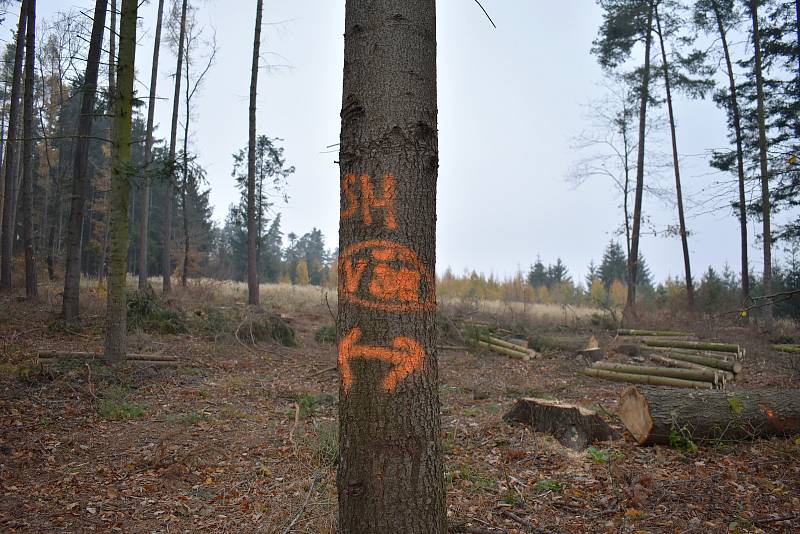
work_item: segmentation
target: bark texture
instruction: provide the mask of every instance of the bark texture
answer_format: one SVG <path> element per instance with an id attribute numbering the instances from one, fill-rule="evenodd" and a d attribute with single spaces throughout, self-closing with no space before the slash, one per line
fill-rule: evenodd
<path id="1" fill-rule="evenodd" d="M 613 439 L 615 433 L 604 420 L 594 412 L 583 407 L 535 398 L 523 398 L 518 400 L 508 413 L 504 414 L 504 419 L 529 425 L 535 431 L 551 434 L 564 446 L 576 451 L 582 451 L 595 442 Z"/>
<path id="2" fill-rule="evenodd" d="M 249 112 L 248 172 L 247 185 L 247 219 L 248 273 L 248 303 L 255 306 L 259 305 L 258 246 L 258 227 L 256 217 L 256 197 L 255 193 L 256 171 L 256 113 L 258 76 L 260 52 L 261 32 L 263 5 L 263 0 L 257 1 L 251 73 Z"/>
<path id="3" fill-rule="evenodd" d="M 151 73 L 148 106 L 148 113 L 144 156 L 145 170 L 142 182 L 141 217 L 139 232 L 138 285 L 140 290 L 147 286 L 148 270 L 149 226 L 150 198 L 150 183 L 152 159 L 153 135 L 159 60 L 162 28 L 164 0 L 159 0 L 155 33 Z"/>
<path id="4" fill-rule="evenodd" d="M 25 262 L 25 276 L 26 298 L 32 298 L 38 295 L 36 262 L 33 233 L 33 194 L 34 162 L 33 158 L 34 112 L 35 47 L 35 34 L 36 4 L 35 0 L 26 0 L 27 21 L 25 67 L 25 85 L 23 101 L 23 228 L 23 235 Z"/>
<path id="5" fill-rule="evenodd" d="M 618 415 L 640 445 L 669 444 L 678 440 L 690 440 L 696 443 L 708 441 L 719 442 L 738 441 L 763 437 L 796 435 L 800 429 L 800 390 L 772 389 L 760 389 L 725 392 L 719 390 L 691 391 L 635 386 L 627 389 L 622 393 Z"/>
<path id="6" fill-rule="evenodd" d="M 639 119 L 639 126 L 637 156 L 637 167 L 633 222 L 631 240 L 631 249 L 628 258 L 628 277 L 627 298 L 625 312 L 626 317 L 634 312 L 636 301 L 636 292 L 639 248 L 644 182 L 645 142 L 647 126 L 646 121 L 647 105 L 649 97 L 650 69 L 650 59 L 652 40 L 653 3 L 650 2 L 646 26 L 644 67 L 643 65 Z"/>
<path id="7" fill-rule="evenodd" d="M 340 164 L 342 191 L 341 200 L 338 325 L 340 373 L 340 460 L 337 478 L 340 532 L 351 534 L 399 532 L 415 534 L 443 534 L 447 531 L 441 446 L 436 349 L 434 266 L 435 256 L 436 186 L 438 167 L 435 0 L 348 0 L 346 5 L 344 71 Z"/>
<path id="8" fill-rule="evenodd" d="M 182 69 L 185 41 L 188 0 L 183 0 L 182 2 L 175 81 L 169 151 L 169 159 L 170 173 L 164 195 L 164 224 L 162 240 L 162 264 L 163 292 L 168 294 L 171 290 L 171 273 L 172 269 L 171 254 L 172 232 L 172 213 L 175 178 L 175 168 L 178 118 L 180 105 Z"/>
<path id="9" fill-rule="evenodd" d="M 69 219 L 67 233 L 67 246 L 64 289 L 62 303 L 62 315 L 65 321 L 74 322 L 79 318 L 79 309 L 82 237 L 89 186 L 88 165 L 89 139 L 91 133 L 97 87 L 98 73 L 108 4 L 107 0 L 96 0 L 91 37 L 83 88 L 81 94 L 81 108 L 75 143 Z"/>
<path id="10" fill-rule="evenodd" d="M 124 361 L 126 353 L 126 282 L 129 229 L 128 210 L 130 198 L 130 173 L 134 73 L 136 42 L 136 29 L 138 5 L 136 0 L 123 0 L 121 5 L 119 51 L 119 59 L 117 63 L 117 78 L 116 93 L 114 97 L 111 196 L 110 243 L 105 353 L 107 359 L 111 364 Z"/>
<path id="11" fill-rule="evenodd" d="M 20 141 L 8 139 L 6 143 L 6 153 L 4 197 L 2 220 L 2 232 L 0 238 L 0 289 L 10 290 L 12 286 L 12 273 L 11 262 L 13 253 L 14 233 L 14 213 L 16 209 L 16 185 L 18 145 Z M 24 0 L 20 10 L 16 41 L 15 57 L 10 100 L 8 134 L 9 138 L 18 137 L 20 92 L 22 88 L 22 67 L 25 49 L 25 37 L 27 29 L 27 4 L 28 0 Z"/>

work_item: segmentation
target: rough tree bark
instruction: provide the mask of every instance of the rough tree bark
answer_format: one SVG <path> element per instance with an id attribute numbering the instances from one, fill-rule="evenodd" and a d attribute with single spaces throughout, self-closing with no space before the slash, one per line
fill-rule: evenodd
<path id="1" fill-rule="evenodd" d="M 23 210 L 23 239 L 24 245 L 26 298 L 35 298 L 38 294 L 36 261 L 35 256 L 33 232 L 33 196 L 34 162 L 33 157 L 34 139 L 34 110 L 35 50 L 35 34 L 36 0 L 26 0 L 27 19 L 25 69 L 25 85 L 23 101 Z"/>
<path id="2" fill-rule="evenodd" d="M 132 134 L 133 90 L 135 59 L 138 0 L 122 0 L 121 7 L 119 42 L 119 54 L 117 64 L 117 85 L 114 97 L 113 117 L 110 243 L 105 354 L 108 361 L 113 364 L 124 361 L 126 353 L 126 283 L 129 221 L 128 216 L 128 208 L 130 197 L 130 167 Z"/>
<path id="3" fill-rule="evenodd" d="M 772 245 L 771 228 L 771 204 L 769 186 L 768 147 L 766 132 L 764 83 L 762 69 L 762 59 L 758 10 L 758 0 L 751 0 L 752 36 L 754 48 L 754 66 L 756 78 L 757 100 L 757 112 L 759 151 L 762 211 L 763 266 L 763 295 L 770 295 L 772 291 L 772 268 L 771 249 Z M 767 299 L 762 310 L 766 328 L 771 327 L 773 318 L 773 304 L 771 300 Z"/>
<path id="4" fill-rule="evenodd" d="M 171 290 L 171 254 L 173 197 L 174 191 L 174 181 L 178 120 L 180 101 L 180 95 L 185 36 L 186 30 L 186 20 L 188 4 L 188 0 L 183 0 L 182 2 L 175 81 L 169 152 L 169 160 L 170 175 L 165 188 L 164 201 L 164 224 L 162 244 L 162 266 L 163 292 L 168 294 Z"/>
<path id="5" fill-rule="evenodd" d="M 150 174 L 152 162 L 152 156 L 154 121 L 158 75 L 158 67 L 160 50 L 163 14 L 164 0 L 159 0 L 154 42 L 148 105 L 148 113 L 144 156 L 145 170 L 142 182 L 141 217 L 139 232 L 138 285 L 140 290 L 146 288 L 148 275 L 149 216 L 150 206 Z"/>
<path id="6" fill-rule="evenodd" d="M 82 238 L 87 197 L 89 189 L 88 164 L 89 138 L 91 133 L 97 87 L 97 80 L 108 4 L 107 0 L 96 0 L 91 36 L 83 87 L 81 93 L 81 107 L 74 148 L 74 157 L 69 219 L 67 233 L 67 246 L 64 289 L 62 304 L 62 316 L 65 321 L 74 322 L 79 319 L 79 309 Z"/>
<path id="7" fill-rule="evenodd" d="M 258 251 L 257 241 L 260 225 L 257 226 L 255 189 L 256 173 L 256 120 L 257 90 L 260 50 L 262 16 L 263 12 L 263 0 L 258 0 L 256 8 L 256 18 L 252 59 L 249 110 L 248 176 L 247 181 L 247 223 L 248 245 L 248 303 L 255 306 L 259 304 Z"/>
<path id="8" fill-rule="evenodd" d="M 679 222 L 679 230 L 682 247 L 687 295 L 687 304 L 690 310 L 694 309 L 694 289 L 691 272 L 691 265 L 684 211 L 679 158 L 677 143 L 676 128 L 668 60 L 666 52 L 660 19 L 657 5 L 653 8 L 662 59 L 662 63 L 671 137 L 671 144 L 673 159 L 673 165 L 676 187 L 676 194 Z"/>
<path id="9" fill-rule="evenodd" d="M 727 392 L 716 390 L 704 390 L 690 391 L 642 386 L 627 388 L 621 395 L 618 412 L 620 418 L 640 445 L 667 444 L 682 440 L 690 440 L 696 443 L 707 442 L 730 442 L 762 437 L 795 435 L 800 429 L 800 390 L 784 389 L 758 389 Z"/>
<path id="10" fill-rule="evenodd" d="M 633 224 L 631 239 L 631 250 L 627 261 L 628 277 L 627 298 L 624 315 L 629 316 L 634 312 L 636 301 L 636 291 L 638 264 L 644 178 L 646 123 L 647 104 L 649 97 L 650 67 L 650 54 L 652 42 L 653 5 L 652 1 L 648 3 L 649 8 L 646 25 L 645 44 L 645 54 L 642 75 L 641 98 L 640 102 L 636 181 L 634 207 Z"/>
<path id="11" fill-rule="evenodd" d="M 117 28 L 117 4 L 116 0 L 110 0 L 110 19 L 109 42 L 108 65 L 108 85 L 107 92 L 109 100 L 108 106 L 110 111 L 114 109 L 114 104 L 113 100 L 116 94 L 116 50 Z M 101 246 L 101 254 L 97 273 L 98 275 L 98 282 L 102 283 L 105 277 L 109 242 L 111 210 L 110 201 L 106 203 L 106 212 L 101 214 L 100 219 L 105 221 L 103 229 L 103 238 Z M 108 137 L 113 138 L 113 125 L 110 124 L 108 130 Z M 106 193 L 106 198 L 110 199 L 110 191 Z"/>
<path id="12" fill-rule="evenodd" d="M 25 37 L 27 29 L 27 0 L 23 0 L 20 12 L 16 40 L 15 58 L 9 110 L 8 139 L 6 143 L 6 153 L 4 199 L 4 207 L 2 217 L 2 234 L 0 238 L 0 289 L 11 290 L 13 244 L 14 240 L 14 213 L 16 209 L 16 191 L 17 157 L 19 141 L 10 139 L 17 136 L 19 116 L 20 93 L 22 86 L 22 66 L 25 49 Z"/>
<path id="13" fill-rule="evenodd" d="M 340 148 L 341 196 L 338 324 L 340 373 L 340 460 L 337 479 L 340 531 L 352 534 L 398 532 L 413 534 L 445 534 L 446 526 L 435 338 L 435 249 L 436 185 L 438 169 L 435 0 L 348 0 L 346 4 L 343 96 Z"/>
<path id="14" fill-rule="evenodd" d="M 737 88 L 727 37 L 727 31 L 724 24 L 718 0 L 712 0 L 711 5 L 714 13 L 726 63 L 726 71 L 728 78 L 730 94 L 730 103 L 736 147 L 737 171 L 739 195 L 739 209 L 741 252 L 741 273 L 742 295 L 743 302 L 749 300 L 750 292 L 747 222 L 747 206 L 745 180 L 743 140 L 741 121 L 741 113 L 738 101 Z"/>

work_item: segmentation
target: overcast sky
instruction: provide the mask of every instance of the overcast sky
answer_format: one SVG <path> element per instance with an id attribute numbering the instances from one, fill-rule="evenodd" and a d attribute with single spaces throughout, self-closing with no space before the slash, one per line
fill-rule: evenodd
<path id="1" fill-rule="evenodd" d="M 594 0 L 482 0 L 497 26 L 494 30 L 473 0 L 438 0 L 439 133 L 440 152 L 437 271 L 473 269 L 502 276 L 527 268 L 539 254 L 546 263 L 561 257 L 576 280 L 582 280 L 590 260 L 598 261 L 607 242 L 612 239 L 622 219 L 618 198 L 609 180 L 596 177 L 576 189 L 567 177 L 581 154 L 574 149 L 574 138 L 587 128 L 591 101 L 603 97 L 602 73 L 590 50 L 602 17 Z M 345 0 L 265 0 L 264 66 L 259 82 L 258 132 L 283 139 L 287 161 L 298 169 L 290 180 L 290 204 L 281 207 L 284 232 L 303 233 L 317 227 L 323 230 L 330 248 L 337 246 L 339 178 L 336 153 L 327 148 L 339 140 Z M 197 102 L 190 144 L 208 173 L 216 219 L 221 222 L 238 195 L 231 177 L 232 154 L 246 144 L 251 53 L 255 0 L 191 0 L 199 8 L 198 21 L 216 33 L 218 54 Z M 711 174 L 705 151 L 726 145 L 723 114 L 710 102 L 680 101 L 676 107 L 685 196 L 700 201 L 716 180 L 728 178 Z M 739 267 L 739 226 L 730 208 L 711 210 L 689 201 L 690 248 L 696 277 L 710 265 Z M 657 280 L 683 274 L 680 239 L 644 236 L 641 248 Z M 141 7 L 136 88 L 142 98 L 147 95 L 157 1 Z M 157 110 L 158 136 L 168 136 L 175 57 L 166 45 L 162 49 Z M 658 229 L 677 222 L 675 206 L 646 196 L 644 209 Z M 57 12 L 78 8 L 89 10 L 94 2 L 87 0 L 39 0 L 39 18 L 52 19 Z M 760 250 L 752 248 L 752 268 L 761 272 Z M 754 220 L 749 227 L 753 244 L 758 226 Z M 671 169 L 665 170 L 663 183 L 671 185 Z M 14 17 L 9 16 L 5 24 L 6 39 Z M 657 148 L 669 149 L 664 135 Z"/>

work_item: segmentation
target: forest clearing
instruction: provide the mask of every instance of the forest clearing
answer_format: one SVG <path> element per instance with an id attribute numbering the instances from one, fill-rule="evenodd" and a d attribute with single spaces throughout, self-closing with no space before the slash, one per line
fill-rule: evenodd
<path id="1" fill-rule="evenodd" d="M 800 0 L 603 0 L 568 2 L 393 0 L 0 0 L 0 533 L 122 533 L 416 534 L 751 533 L 800 532 Z"/>
<path id="2" fill-rule="evenodd" d="M 58 328 L 58 308 L 45 293 L 40 303 L 26 303 L 5 296 L 0 307 L 0 350 L 5 356 L 0 377 L 2 438 L 0 524 L 6 532 L 183 532 L 336 532 L 337 384 L 331 314 L 325 302 L 336 294 L 310 287 L 262 285 L 262 295 L 273 303 L 271 311 L 286 317 L 296 334 L 296 347 L 286 347 L 268 338 L 253 345 L 247 326 L 213 315 L 214 310 L 245 313 L 246 285 L 205 281 L 175 291 L 173 305 L 185 331 L 179 334 L 159 334 L 164 324 L 154 323 L 130 336 L 130 352 L 176 356 L 177 367 L 131 366 L 117 372 L 98 362 L 73 361 L 42 367 L 31 355 L 43 350 L 102 351 L 102 294 L 92 282 L 84 287 L 85 324 L 77 330 Z M 581 375 L 585 363 L 575 352 L 594 334 L 605 348 L 612 346 L 616 333 L 592 324 L 590 309 L 564 322 L 560 309 L 530 317 L 513 310 L 477 311 L 481 303 L 455 302 L 442 306 L 443 324 L 471 312 L 473 319 L 512 328 L 539 344 L 540 357 L 527 362 L 476 348 L 440 351 L 440 388 L 448 522 L 452 532 L 788 532 L 800 526 L 800 444 L 795 437 L 733 443 L 639 447 L 614 414 L 624 385 Z M 520 397 L 556 399 L 599 410 L 618 436 L 577 452 L 563 446 L 554 437 L 502 419 Z M 710 326 L 705 335 L 737 341 L 747 348 L 743 376 L 732 388 L 789 387 L 800 372 L 797 355 L 776 352 L 748 329 Z M 440 343 L 462 343 L 450 333 Z M 609 360 L 622 360 L 626 356 L 609 354 Z"/>

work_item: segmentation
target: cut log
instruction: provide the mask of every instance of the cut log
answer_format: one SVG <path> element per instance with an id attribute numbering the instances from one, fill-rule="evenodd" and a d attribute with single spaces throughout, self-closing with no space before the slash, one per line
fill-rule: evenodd
<path id="1" fill-rule="evenodd" d="M 726 382 L 735 380 L 735 374 L 731 372 L 719 369 L 707 367 L 702 365 L 675 359 L 660 355 L 650 355 L 651 359 L 663 363 L 676 367 L 687 369 L 693 369 L 705 371 L 713 371 L 720 374 L 725 377 Z"/>
<path id="2" fill-rule="evenodd" d="M 620 336 L 652 337 L 693 337 L 696 335 L 688 332 L 674 331 L 662 331 L 644 330 L 620 329 L 616 332 Z"/>
<path id="3" fill-rule="evenodd" d="M 729 352 L 737 355 L 737 359 L 743 358 L 745 353 L 745 349 L 736 344 L 706 342 L 675 340 L 643 340 L 644 344 L 651 347 L 663 347 L 723 352 Z"/>
<path id="4" fill-rule="evenodd" d="M 507 414 L 503 415 L 505 420 L 519 422 L 529 425 L 534 431 L 548 433 L 554 436 L 562 445 L 576 451 L 583 450 L 594 442 L 614 439 L 614 432 L 604 420 L 594 411 L 578 406 L 548 400 L 532 398 L 520 398 Z"/>
<path id="5" fill-rule="evenodd" d="M 529 351 L 528 349 L 517 344 L 511 343 L 494 337 L 488 336 L 482 336 L 480 340 L 490 344 L 495 345 L 512 350 L 527 354 Z"/>
<path id="6" fill-rule="evenodd" d="M 677 353 L 666 353 L 667 356 L 673 359 L 694 363 L 731 372 L 737 374 L 742 371 L 742 364 L 737 361 L 728 361 L 706 356 Z"/>
<path id="7" fill-rule="evenodd" d="M 700 370 L 694 369 L 679 369 L 667 367 L 642 366 L 621 364 L 606 362 L 599 362 L 592 365 L 592 368 L 609 370 L 624 373 L 655 376 L 693 380 L 704 382 L 709 382 L 720 387 L 724 386 L 725 378 L 721 371 L 713 369 Z"/>
<path id="8" fill-rule="evenodd" d="M 614 381 L 634 383 L 683 388 L 706 389 L 713 389 L 714 385 L 712 383 L 699 381 L 657 376 L 643 375 L 619 372 L 600 369 L 587 368 L 582 371 L 588 376 Z"/>
<path id="9" fill-rule="evenodd" d="M 772 346 L 772 348 L 777 351 L 787 353 L 800 353 L 800 345 L 792 344 L 777 344 Z"/>
<path id="10" fill-rule="evenodd" d="M 685 349 L 669 347 L 646 347 L 650 350 L 660 352 L 668 352 L 680 354 L 685 354 L 707 356 L 725 360 L 732 361 L 737 359 L 737 354 L 726 352 L 705 351 L 701 350 Z"/>
<path id="11" fill-rule="evenodd" d="M 492 351 L 505 355 L 514 359 L 520 359 L 518 360 L 528 361 L 532 359 L 532 355 L 528 352 L 524 353 L 517 350 L 510 349 L 493 344 L 488 343 L 480 340 L 476 342 L 480 346 L 487 348 Z"/>
<path id="12" fill-rule="evenodd" d="M 741 390 L 733 392 L 711 391 L 684 392 L 666 389 L 633 386 L 626 389 L 621 396 L 618 415 L 639 444 L 674 444 L 682 440 L 690 440 L 695 443 L 710 442 L 732 442 L 772 436 L 791 436 L 800 433 L 800 389 L 765 389 Z"/>
<path id="13" fill-rule="evenodd" d="M 101 353 L 81 352 L 49 351 L 39 351 L 37 355 L 40 360 L 47 359 L 103 359 L 105 355 Z M 154 355 L 130 354 L 125 358 L 130 361 L 153 361 L 178 362 L 177 358 L 172 356 L 152 354 Z"/>
<path id="14" fill-rule="evenodd" d="M 577 352 L 578 355 L 584 357 L 587 361 L 592 362 L 598 362 L 604 359 L 605 355 L 603 349 L 599 348 L 592 348 L 588 349 L 584 349 Z"/>

